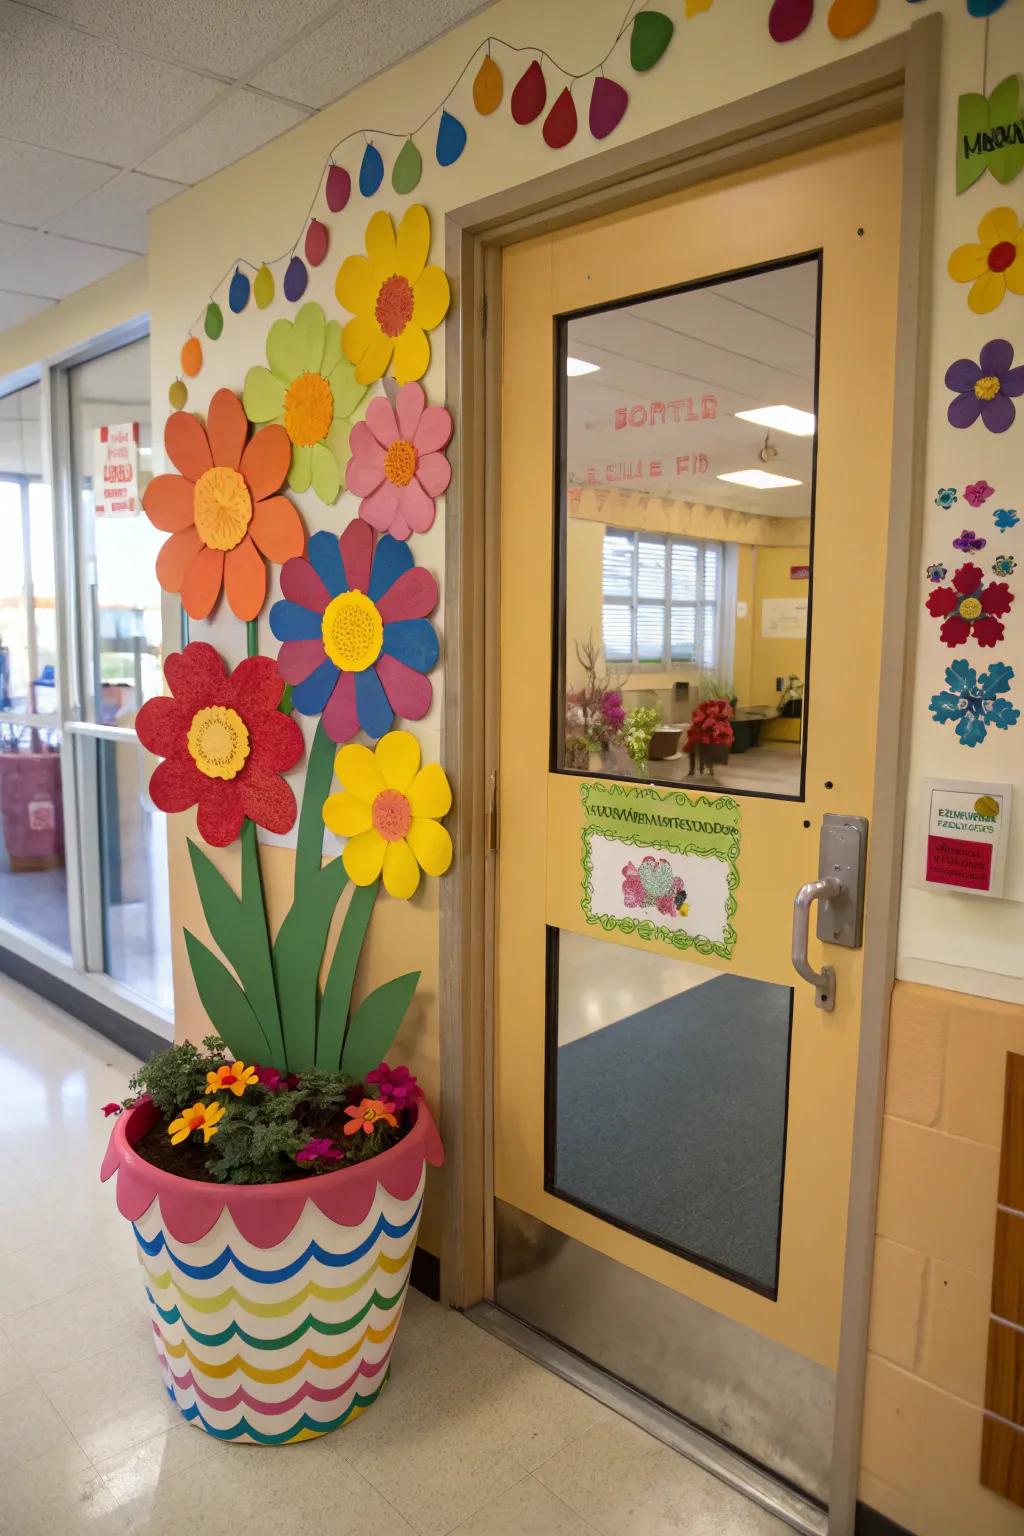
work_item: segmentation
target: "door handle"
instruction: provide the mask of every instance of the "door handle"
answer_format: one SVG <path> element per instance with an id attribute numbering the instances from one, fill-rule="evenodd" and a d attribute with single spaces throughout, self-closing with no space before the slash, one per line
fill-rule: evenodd
<path id="1" fill-rule="evenodd" d="M 799 889 L 794 900 L 792 939 L 792 962 L 797 973 L 815 988 L 815 1006 L 825 1011 L 833 1011 L 835 998 L 835 970 L 826 964 L 819 973 L 812 968 L 808 959 L 809 919 L 811 906 L 817 901 L 838 904 L 847 897 L 847 889 L 836 875 L 828 875 L 805 884 Z"/>

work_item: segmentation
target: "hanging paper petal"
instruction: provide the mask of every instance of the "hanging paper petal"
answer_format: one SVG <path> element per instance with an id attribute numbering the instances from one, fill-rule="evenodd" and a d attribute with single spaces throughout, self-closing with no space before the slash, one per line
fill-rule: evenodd
<path id="1" fill-rule="evenodd" d="M 291 302 L 297 302 L 305 292 L 308 280 L 308 270 L 300 257 L 294 255 L 289 262 L 283 282 L 283 289 L 285 297 Z"/>
<path id="2" fill-rule="evenodd" d="M 207 308 L 204 321 L 204 328 L 207 335 L 211 340 L 218 340 L 223 331 L 224 319 L 219 305 L 211 300 Z"/>
<path id="3" fill-rule="evenodd" d="M 565 147 L 576 134 L 578 124 L 575 105 L 570 88 L 566 86 L 560 93 L 545 120 L 542 131 L 545 142 L 553 149 Z"/>
<path id="4" fill-rule="evenodd" d="M 772 39 L 778 43 L 783 43 L 796 39 L 805 31 L 812 18 L 814 0 L 774 0 L 768 21 L 769 32 Z"/>
<path id="5" fill-rule="evenodd" d="M 511 113 L 515 122 L 520 125 L 525 125 L 534 121 L 544 109 L 547 97 L 546 82 L 540 62 L 535 60 L 527 69 L 513 90 L 511 100 Z"/>
<path id="6" fill-rule="evenodd" d="M 275 293 L 275 283 L 273 275 L 270 269 L 266 264 L 262 264 L 257 273 L 253 285 L 253 294 L 256 305 L 260 309 L 264 309 L 272 303 Z"/>
<path id="7" fill-rule="evenodd" d="M 250 278 L 240 268 L 236 268 L 229 285 L 228 302 L 231 312 L 237 314 L 243 312 L 249 300 L 251 289 Z"/>
<path id="8" fill-rule="evenodd" d="M 349 172 L 343 167 L 333 164 L 329 168 L 326 183 L 326 199 L 329 209 L 333 212 L 341 212 L 348 203 L 351 193 L 351 178 Z"/>
<path id="9" fill-rule="evenodd" d="M 189 337 L 181 349 L 180 362 L 182 372 L 189 378 L 195 377 L 201 369 L 203 358 L 201 343 L 197 337 Z"/>
<path id="10" fill-rule="evenodd" d="M 473 97 L 475 108 L 480 115 L 488 115 L 494 112 L 500 104 L 503 94 L 503 78 L 500 68 L 489 53 L 483 60 L 474 82 Z"/>
<path id="11" fill-rule="evenodd" d="M 396 159 L 392 174 L 392 185 L 395 192 L 402 194 L 410 193 L 419 182 L 422 172 L 422 157 L 411 136 L 406 141 Z"/>
<path id="12" fill-rule="evenodd" d="M 647 71 L 657 63 L 664 53 L 673 34 L 674 24 L 668 16 L 656 11 L 641 11 L 634 19 L 630 45 L 630 61 L 633 68 L 639 72 Z"/>
<path id="13" fill-rule="evenodd" d="M 589 110 L 589 125 L 592 136 L 596 139 L 603 139 L 613 132 L 622 119 L 628 104 L 628 94 L 621 84 L 603 75 L 598 75 L 594 81 Z"/>
<path id="14" fill-rule="evenodd" d="M 321 264 L 327 253 L 329 241 L 329 235 L 327 227 L 320 220 L 312 219 L 306 233 L 304 246 L 306 258 L 309 264 L 315 267 Z"/>
<path id="15" fill-rule="evenodd" d="M 995 13 L 1005 4 L 1005 0 L 967 0 L 967 11 L 970 16 L 976 18 L 985 18 Z"/>
<path id="16" fill-rule="evenodd" d="M 827 24 L 831 34 L 842 41 L 856 35 L 865 29 L 877 12 L 879 0 L 834 0 L 828 15 Z"/>
<path id="17" fill-rule="evenodd" d="M 441 166 L 449 166 L 459 159 L 464 149 L 467 139 L 466 129 L 460 120 L 446 110 L 441 113 L 436 142 L 436 159 Z"/>
<path id="18" fill-rule="evenodd" d="M 180 410 L 184 408 L 188 399 L 188 392 L 187 387 L 181 379 L 177 379 L 171 383 L 168 392 L 168 401 L 173 410 Z"/>
<path id="19" fill-rule="evenodd" d="M 359 174 L 359 190 L 364 197 L 370 197 L 377 191 L 381 184 L 384 173 L 384 165 L 380 153 L 372 143 L 367 143 L 361 162 Z"/>

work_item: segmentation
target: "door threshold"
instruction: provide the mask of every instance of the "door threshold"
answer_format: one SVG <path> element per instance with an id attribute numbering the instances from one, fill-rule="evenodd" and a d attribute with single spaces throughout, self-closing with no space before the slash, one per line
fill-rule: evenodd
<path id="1" fill-rule="evenodd" d="M 629 1420 L 805 1536 L 828 1536 L 828 1514 L 819 1506 L 778 1481 L 734 1451 L 552 1339 L 489 1302 L 479 1302 L 465 1312 L 471 1321 Z"/>

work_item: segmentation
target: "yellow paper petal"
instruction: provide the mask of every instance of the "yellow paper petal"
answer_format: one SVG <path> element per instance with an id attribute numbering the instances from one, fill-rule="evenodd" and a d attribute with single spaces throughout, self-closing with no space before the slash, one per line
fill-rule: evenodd
<path id="1" fill-rule="evenodd" d="M 397 272 L 397 258 L 395 232 L 390 215 L 384 210 L 379 210 L 369 220 L 365 234 L 365 242 L 368 259 L 376 277 L 381 281 Z"/>
<path id="2" fill-rule="evenodd" d="M 350 879 L 358 886 L 365 886 L 373 883 L 380 875 L 387 845 L 379 833 L 371 829 L 349 839 L 342 854 L 344 868 Z"/>
<path id="3" fill-rule="evenodd" d="M 439 764 L 431 763 L 424 766 L 414 779 L 408 793 L 410 804 L 414 817 L 429 817 L 438 818 L 447 814 L 451 807 L 452 797 L 450 786 L 444 771 Z"/>
<path id="4" fill-rule="evenodd" d="M 1020 248 L 1019 253 L 1014 262 L 1005 271 L 1003 275 L 1008 289 L 1015 294 L 1024 294 L 1024 248 Z"/>
<path id="5" fill-rule="evenodd" d="M 420 764 L 420 748 L 416 739 L 409 731 L 397 730 L 385 734 L 379 741 L 375 750 L 376 761 L 387 787 L 406 793 L 412 784 Z"/>
<path id="6" fill-rule="evenodd" d="M 371 807 L 349 791 L 328 796 L 323 805 L 323 820 L 328 829 L 340 837 L 349 838 L 368 831 L 372 825 Z"/>
<path id="7" fill-rule="evenodd" d="M 427 266 L 414 285 L 413 324 L 423 329 L 430 329 L 439 324 L 447 312 L 450 301 L 450 286 L 446 275 L 442 269 L 436 266 Z"/>
<path id="8" fill-rule="evenodd" d="M 358 364 L 372 345 L 382 334 L 376 319 L 372 315 L 358 315 L 344 326 L 342 334 L 342 345 L 345 359 L 353 364 Z"/>
<path id="9" fill-rule="evenodd" d="M 346 258 L 339 269 L 335 283 L 335 293 L 340 304 L 354 314 L 372 314 L 376 300 L 378 286 L 368 258 L 362 255 L 354 255 Z"/>
<path id="10" fill-rule="evenodd" d="M 975 280 L 968 296 L 968 305 L 973 312 L 980 314 L 989 313 L 1001 303 L 1006 291 L 1005 274 L 987 271 Z"/>
<path id="11" fill-rule="evenodd" d="M 395 341 L 393 370 L 396 379 L 402 384 L 421 379 L 426 372 L 430 361 L 430 348 L 424 332 L 414 323 L 410 323 Z"/>
<path id="12" fill-rule="evenodd" d="M 992 209 L 982 217 L 978 226 L 978 236 L 982 244 L 990 248 L 1003 241 L 1015 241 L 1019 225 L 1018 219 L 1013 209 L 1005 206 Z"/>
<path id="13" fill-rule="evenodd" d="M 383 880 L 386 891 L 392 896 L 401 899 L 408 899 L 414 894 L 418 886 L 420 877 L 418 863 L 405 839 L 387 843 L 383 864 Z"/>
<path id="14" fill-rule="evenodd" d="M 350 743 L 340 748 L 335 759 L 335 772 L 343 787 L 357 796 L 369 806 L 386 785 L 374 752 L 364 745 L 357 743 Z"/>
<path id="15" fill-rule="evenodd" d="M 974 244 L 964 244 L 955 249 L 949 257 L 948 270 L 950 277 L 959 282 L 973 281 L 988 269 L 988 251 L 986 247 Z"/>
<path id="16" fill-rule="evenodd" d="M 430 225 L 429 214 L 423 205 L 416 204 L 409 207 L 403 216 L 399 226 L 396 244 L 397 272 L 414 284 L 421 275 L 426 264 L 430 246 Z"/>
<path id="17" fill-rule="evenodd" d="M 370 345 L 357 361 L 355 375 L 357 382 L 365 386 L 376 382 L 383 376 L 389 365 L 395 348 L 392 339 L 384 335 L 377 326 L 377 333 Z M 407 382 L 400 378 L 399 382 Z"/>
<path id="18" fill-rule="evenodd" d="M 427 874 L 434 877 L 442 876 L 451 865 L 453 854 L 452 840 L 447 830 L 436 821 L 426 818 L 414 817 L 407 834 L 407 841 L 417 860 Z"/>

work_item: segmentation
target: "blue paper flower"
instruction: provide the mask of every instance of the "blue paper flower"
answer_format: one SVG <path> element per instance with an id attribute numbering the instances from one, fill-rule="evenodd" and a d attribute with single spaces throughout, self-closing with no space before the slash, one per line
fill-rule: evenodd
<path id="1" fill-rule="evenodd" d="M 993 573 L 999 576 L 1011 576 L 1017 568 L 1017 560 L 1012 554 L 1000 554 L 994 561 L 992 567 Z"/>
<path id="2" fill-rule="evenodd" d="M 1002 508 L 994 511 L 993 520 L 997 530 L 1006 531 L 1017 525 L 1020 519 L 1016 509 L 1006 509 Z"/>
<path id="3" fill-rule="evenodd" d="M 1017 723 L 1021 711 L 1000 695 L 1008 693 L 1014 670 L 1001 662 L 993 662 L 981 675 L 964 659 L 957 659 L 946 669 L 945 678 L 949 691 L 940 692 L 932 697 L 929 707 L 935 721 L 941 724 L 956 720 L 956 734 L 963 745 L 972 748 L 984 741 L 990 728 L 1004 730 Z"/>
<path id="4" fill-rule="evenodd" d="M 936 563 L 928 566 L 926 570 L 927 579 L 931 582 L 935 583 L 939 583 L 945 580 L 948 573 L 946 567 L 940 563 Z"/>
<path id="5" fill-rule="evenodd" d="M 958 495 L 955 488 L 940 488 L 934 499 L 936 505 L 944 509 L 948 509 L 958 502 Z"/>

